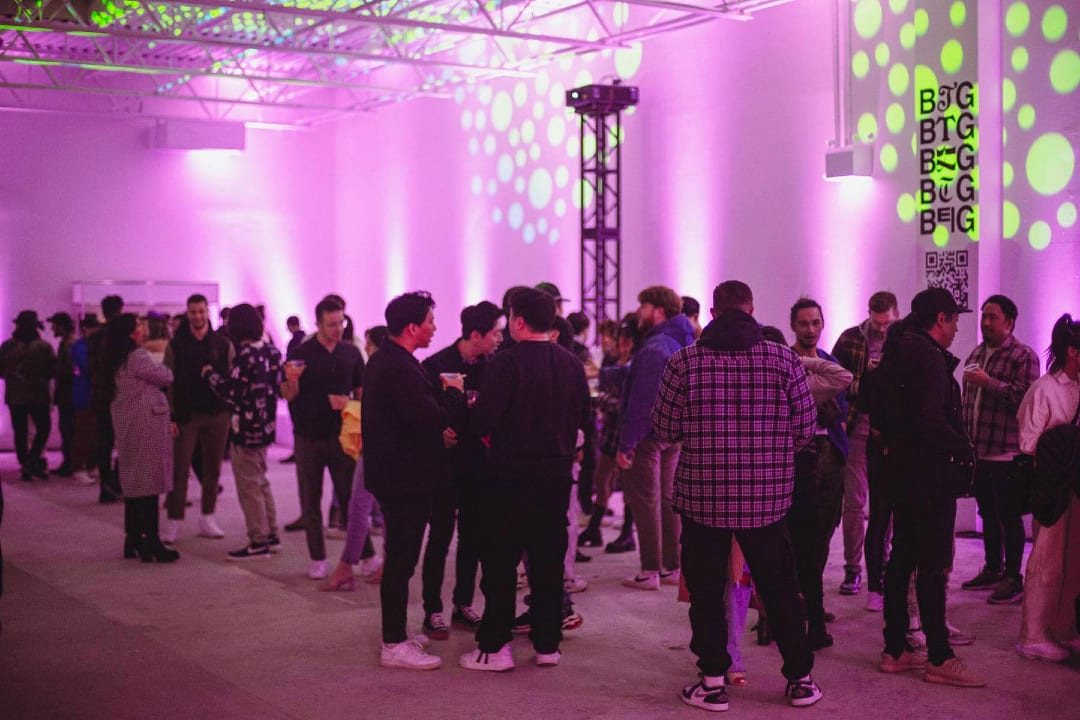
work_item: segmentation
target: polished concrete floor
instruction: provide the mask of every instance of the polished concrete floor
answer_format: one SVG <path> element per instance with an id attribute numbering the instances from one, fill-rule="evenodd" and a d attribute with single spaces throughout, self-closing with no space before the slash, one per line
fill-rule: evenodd
<path id="1" fill-rule="evenodd" d="M 586 623 L 564 640 L 562 665 L 551 669 L 536 668 L 527 639 L 515 640 L 516 671 L 504 674 L 471 673 L 457 667 L 456 656 L 474 646 L 468 632 L 456 630 L 433 650 L 444 658 L 443 668 L 426 674 L 378 667 L 379 611 L 377 587 L 361 584 L 355 593 L 320 593 L 305 576 L 308 560 L 302 534 L 284 534 L 285 552 L 269 560 L 230 563 L 224 553 L 243 544 L 243 523 L 227 463 L 218 517 L 229 536 L 222 540 L 196 538 L 197 503 L 179 540 L 180 562 L 168 566 L 121 560 L 122 509 L 95 504 L 97 491 L 60 478 L 20 483 L 13 455 L 3 454 L 0 464 L 6 507 L 0 534 L 4 555 L 4 593 L 0 601 L 0 719 L 41 720 L 52 718 L 262 720 L 285 718 L 694 718 L 705 712 L 681 705 L 676 690 L 696 677 L 685 605 L 676 603 L 674 587 L 647 593 L 620 587 L 619 579 L 637 570 L 637 554 L 607 555 L 590 550 L 594 561 L 577 567 L 591 587 L 575 598 Z M 826 606 L 839 617 L 831 627 L 837 645 L 818 654 L 814 675 L 826 695 L 816 706 L 801 711 L 786 706 L 776 647 L 757 647 L 747 632 L 744 654 L 751 685 L 730 690 L 732 715 L 765 719 L 794 713 L 837 718 L 892 717 L 1008 718 L 1079 717 L 1080 660 L 1058 665 L 1023 660 L 1014 653 L 1020 606 L 990 607 L 983 593 L 951 592 L 950 619 L 979 638 L 960 655 L 990 679 L 989 688 L 960 689 L 931 685 L 912 674 L 886 675 L 875 670 L 881 647 L 881 616 L 864 611 L 865 596 L 838 596 L 842 551 L 838 532 L 826 576 Z M 283 523 L 296 518 L 298 504 L 293 466 L 278 463 L 286 450 L 273 448 L 271 478 Z M 975 572 L 981 557 L 981 541 L 957 538 L 958 577 Z M 419 578 L 413 584 L 409 626 L 420 629 Z M 330 540 L 331 558 L 340 552 L 341 542 Z"/>

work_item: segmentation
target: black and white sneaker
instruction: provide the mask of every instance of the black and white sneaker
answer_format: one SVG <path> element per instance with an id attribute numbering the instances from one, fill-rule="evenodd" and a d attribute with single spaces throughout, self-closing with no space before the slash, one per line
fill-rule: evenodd
<path id="1" fill-rule="evenodd" d="M 458 605 L 454 607 L 452 614 L 451 622 L 464 628 L 471 630 L 477 630 L 481 623 L 481 617 L 470 605 Z"/>
<path id="2" fill-rule="evenodd" d="M 422 626 L 424 634 L 432 640 L 445 640 L 449 638 L 450 630 L 441 613 L 431 613 L 426 616 Z"/>
<path id="3" fill-rule="evenodd" d="M 238 561 L 261 558 L 268 558 L 272 555 L 268 545 L 249 545 L 234 551 L 228 552 L 228 559 Z"/>
<path id="4" fill-rule="evenodd" d="M 283 551 L 283 546 L 278 535 L 274 534 L 268 536 L 266 544 L 271 553 L 277 553 Z"/>
<path id="5" fill-rule="evenodd" d="M 679 696 L 683 702 L 689 705 L 710 711 L 719 712 L 727 711 L 729 707 L 728 697 L 722 679 L 719 687 L 709 687 L 705 685 L 704 676 L 699 675 L 700 679 L 696 684 L 684 687 Z"/>
<path id="6" fill-rule="evenodd" d="M 800 680 L 788 681 L 784 696 L 790 698 L 791 705 L 795 707 L 803 707 L 811 705 L 815 703 L 821 699 L 823 695 L 821 690 L 812 679 L 812 677 L 808 675 Z"/>

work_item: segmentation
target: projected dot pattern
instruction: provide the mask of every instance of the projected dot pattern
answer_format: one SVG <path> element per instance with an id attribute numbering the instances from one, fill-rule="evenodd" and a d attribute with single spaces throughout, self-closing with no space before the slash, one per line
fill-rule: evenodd
<path id="1" fill-rule="evenodd" d="M 1080 18 L 1067 2 L 1041 6 L 1020 0 L 1006 0 L 1002 7 L 1003 78 L 1001 92 L 1003 116 L 1003 235 L 1041 251 L 1076 227 L 1075 193 L 1077 188 L 1075 136 L 1060 131 L 1074 122 L 1080 73 L 1080 58 L 1075 45 Z M 852 11 L 853 140 L 876 143 L 876 172 L 899 179 L 895 210 L 903 223 L 916 223 L 923 208 L 904 177 L 917 175 L 917 133 L 921 117 L 916 99 L 920 89 L 937 89 L 962 79 L 976 78 L 974 31 L 976 0 L 918 4 L 902 0 L 853 0 Z M 930 239 L 941 248 L 957 240 L 945 228 L 936 227 Z M 956 184 L 956 173 L 936 171 L 929 175 L 939 188 Z M 950 106 L 943 115 L 956 118 L 960 111 Z M 978 131 L 967 142 L 978 150 Z M 966 233 L 972 241 L 978 239 L 977 230 Z M 971 182 L 978 189 L 977 167 Z"/>
<path id="2" fill-rule="evenodd" d="M 595 154 L 595 139 L 587 135 L 582 148 L 579 133 L 579 118 L 565 105 L 565 90 L 591 83 L 608 83 L 613 75 L 628 83 L 641 67 L 642 44 L 633 42 L 628 48 L 571 58 L 567 57 L 537 71 L 536 77 L 525 80 L 503 80 L 455 88 L 454 100 L 460 108 L 460 126 L 473 165 L 477 170 L 470 188 L 476 196 L 486 192 L 495 204 L 490 215 L 492 222 L 509 230 L 515 238 L 526 244 L 542 243 L 556 244 L 561 238 L 556 225 L 570 213 L 580 209 L 582 185 L 578 178 L 581 153 L 588 159 Z M 629 20 L 632 8 L 622 2 L 601 9 L 606 21 L 620 28 Z M 588 209 L 595 200 L 592 187 L 584 184 L 585 204 Z M 609 148 L 625 141 L 625 126 L 618 137 L 608 138 Z"/>

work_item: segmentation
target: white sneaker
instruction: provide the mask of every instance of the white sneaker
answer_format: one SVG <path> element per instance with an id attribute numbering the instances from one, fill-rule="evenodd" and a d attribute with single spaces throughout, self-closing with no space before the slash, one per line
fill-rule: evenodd
<path id="1" fill-rule="evenodd" d="M 557 666 L 561 659 L 561 652 L 557 650 L 553 653 L 537 653 L 535 662 L 537 666 L 544 667 L 550 667 Z"/>
<path id="2" fill-rule="evenodd" d="M 83 485 L 87 486 L 96 484 L 97 482 L 90 474 L 87 470 L 76 470 L 73 476 L 74 482 L 79 485 Z"/>
<path id="3" fill-rule="evenodd" d="M 578 593 L 587 590 L 588 586 L 588 582 L 582 578 L 576 577 L 572 578 L 564 579 L 564 590 L 568 593 Z"/>
<path id="4" fill-rule="evenodd" d="M 320 580 L 328 578 L 328 560 L 312 560 L 309 567 L 308 578 L 315 580 Z"/>
<path id="5" fill-rule="evenodd" d="M 485 653 L 477 648 L 460 656 L 459 665 L 465 669 L 500 672 L 508 671 L 514 669 L 514 662 L 510 643 L 506 643 L 496 653 Z"/>
<path id="6" fill-rule="evenodd" d="M 622 580 L 622 585 L 631 588 L 645 590 L 659 590 L 660 584 L 660 578 L 658 572 L 646 575 L 639 575 L 631 576 Z"/>
<path id="7" fill-rule="evenodd" d="M 160 538 L 163 543 L 172 544 L 176 542 L 180 528 L 182 524 L 182 520 L 168 519 L 160 533 Z"/>
<path id="8" fill-rule="evenodd" d="M 1025 658 L 1050 662 L 1062 662 L 1070 658 L 1070 651 L 1052 640 L 1038 643 L 1021 643 L 1016 645 L 1016 649 L 1019 655 Z"/>
<path id="9" fill-rule="evenodd" d="M 679 568 L 665 572 L 661 572 L 659 576 L 661 585 L 675 586 L 679 586 L 680 582 L 681 572 Z"/>
<path id="10" fill-rule="evenodd" d="M 362 560 L 360 564 L 360 577 L 370 577 L 376 573 L 383 565 L 384 559 L 380 556 L 376 555 L 369 558 Z"/>
<path id="11" fill-rule="evenodd" d="M 403 642 L 392 644 L 381 643 L 380 660 L 380 665 L 389 668 L 399 668 L 417 670 L 433 670 L 441 667 L 441 658 L 426 652 L 423 645 L 414 638 Z"/>
<path id="12" fill-rule="evenodd" d="M 867 595 L 866 610 L 869 612 L 883 612 L 884 605 L 883 594 L 879 592 L 868 591 Z"/>
<path id="13" fill-rule="evenodd" d="M 200 516 L 198 536 L 214 539 L 221 539 L 226 535 L 217 523 L 213 514 L 205 514 Z"/>

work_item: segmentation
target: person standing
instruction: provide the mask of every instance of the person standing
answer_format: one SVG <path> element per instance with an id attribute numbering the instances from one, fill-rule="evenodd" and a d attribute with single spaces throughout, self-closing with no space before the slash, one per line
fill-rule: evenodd
<path id="1" fill-rule="evenodd" d="M 1032 521 L 1033 545 L 1026 567 L 1026 585 L 1022 611 L 1020 635 L 1015 649 L 1023 658 L 1053 662 L 1068 660 L 1071 651 L 1080 655 L 1080 639 L 1077 635 L 1077 613 L 1075 601 L 1080 594 L 1080 569 L 1076 560 L 1080 535 L 1080 501 L 1074 492 L 1068 492 L 1069 499 L 1061 516 L 1051 525 L 1042 525 L 1037 518 Z M 1041 436 L 1048 431 L 1066 424 L 1080 422 L 1080 324 L 1065 313 L 1055 324 L 1052 331 L 1047 373 L 1033 383 L 1021 402 L 1018 414 L 1020 451 L 1035 456 Z"/>
<path id="2" fill-rule="evenodd" d="M 974 452 L 964 427 L 959 384 L 952 376 L 960 360 L 947 351 L 957 333 L 959 315 L 971 311 L 958 305 L 948 289 L 930 288 L 914 295 L 910 314 L 890 332 L 884 346 L 870 422 L 881 434 L 889 465 L 887 485 L 893 502 L 893 549 L 886 568 L 884 585 L 885 647 L 878 669 L 887 673 L 921 670 L 927 682 L 974 688 L 987 683 L 952 652 L 945 618 L 947 573 L 952 564 L 957 496 L 969 490 Z M 911 622 L 907 604 L 909 582 L 915 572 L 919 614 L 926 639 L 928 658 L 915 654 L 906 637 Z"/>
<path id="3" fill-rule="evenodd" d="M 844 368 L 854 375 L 846 394 L 849 406 L 846 422 L 849 450 L 845 467 L 844 496 L 842 506 L 842 528 L 844 544 L 845 576 L 839 589 L 841 595 L 858 595 L 862 585 L 862 565 L 865 546 L 868 585 L 867 610 L 880 612 L 883 607 L 882 585 L 890 514 L 884 488 L 880 487 L 874 472 L 879 466 L 880 448 L 870 429 L 869 415 L 860 399 L 865 377 L 879 365 L 888 327 L 899 319 L 898 302 L 894 293 L 879 290 L 870 296 L 868 303 L 868 318 L 858 325 L 847 329 L 840 335 L 832 350 L 832 354 Z M 870 511 L 869 524 L 867 513 L 868 498 Z"/>
<path id="4" fill-rule="evenodd" d="M 809 706 L 822 698 L 822 691 L 810 675 L 815 660 L 804 626 L 793 552 L 786 519 L 792 500 L 795 452 L 811 442 L 816 413 L 803 365 L 791 349 L 765 340 L 755 319 L 752 289 L 741 281 L 726 281 L 714 288 L 712 317 L 695 345 L 676 351 L 665 367 L 651 421 L 658 441 L 683 444 L 674 481 L 673 504 L 682 517 L 682 570 L 690 598 L 691 650 L 698 658 L 701 680 L 682 689 L 680 697 L 685 704 L 716 712 L 729 709 L 724 677 L 733 662 L 727 650 L 726 589 L 728 559 L 734 538 L 742 550 L 761 599 L 768 608 L 769 622 L 783 659 L 782 675 L 788 680 L 785 693 L 793 706 Z"/>
<path id="5" fill-rule="evenodd" d="M 211 387 L 232 409 L 231 436 L 231 463 L 237 486 L 237 494 L 247 527 L 248 545 L 227 554 L 232 561 L 269 557 L 272 551 L 281 550 L 281 544 L 278 538 L 276 507 L 267 476 L 267 447 L 275 441 L 277 398 L 282 377 L 282 358 L 277 348 L 263 340 L 264 328 L 262 318 L 252 305 L 244 303 L 231 308 L 230 321 L 231 337 L 241 348 L 228 377 L 218 374 L 210 364 L 203 366 L 202 372 Z"/>
<path id="6" fill-rule="evenodd" d="M 1038 379 L 1040 371 L 1039 358 L 1031 348 L 1019 342 L 1013 334 L 1018 313 L 1016 304 L 1005 295 L 992 295 L 982 304 L 980 325 L 984 339 L 965 360 L 963 390 L 963 412 L 965 425 L 974 441 L 976 455 L 975 492 L 979 513 L 983 520 L 983 537 L 985 564 L 978 574 L 960 585 L 967 590 L 994 590 L 987 599 L 990 604 L 1014 604 L 1023 599 L 1021 565 L 1025 536 L 1022 517 L 1026 500 L 1014 491 L 1014 483 L 1010 477 L 1010 463 L 1019 453 L 1019 430 L 1017 415 L 1020 403 L 1031 384 Z"/>
<path id="7" fill-rule="evenodd" d="M 674 352 L 694 342 L 694 332 L 688 317 L 682 314 L 682 301 L 673 289 L 662 286 L 651 286 L 639 292 L 639 329 L 646 337 L 633 357 L 620 401 L 617 464 L 624 472 L 624 492 L 637 525 L 641 571 L 623 580 L 623 586 L 644 590 L 658 590 L 661 584 L 678 585 L 680 521 L 672 505 L 672 490 L 680 449 L 679 444 L 657 440 L 650 423 L 650 414 L 656 400 L 665 364 Z"/>
<path id="8" fill-rule="evenodd" d="M 172 384 L 173 376 L 169 369 L 154 361 L 142 346 L 148 337 L 146 322 L 129 313 L 116 316 L 107 324 L 102 369 L 105 374 L 104 392 L 109 399 L 119 463 L 119 481 L 125 503 L 125 529 L 124 558 L 140 557 L 143 562 L 175 562 L 180 553 L 164 547 L 159 537 L 159 511 L 160 495 L 168 491 L 172 480 L 172 460 L 168 401 L 162 389 Z"/>
<path id="9" fill-rule="evenodd" d="M 56 372 L 56 357 L 51 346 L 41 338 L 39 331 L 44 328 L 35 311 L 25 309 L 14 319 L 15 329 L 11 338 L 0 345 L 0 376 L 5 382 L 5 402 L 8 406 L 13 430 L 15 449 L 20 468 L 20 479 L 29 481 L 36 477 L 44 480 L 48 477 L 47 464 L 43 454 L 51 429 L 50 400 L 50 381 Z M 29 439 L 29 422 L 34 424 L 34 439 L 31 445 Z"/>
<path id="10" fill-rule="evenodd" d="M 479 534 L 484 521 L 479 496 L 483 482 L 486 450 L 479 435 L 470 430 L 468 419 L 455 429 L 459 442 L 450 452 L 452 471 L 435 490 L 428 539 L 423 558 L 423 597 L 425 617 L 422 631 L 433 639 L 445 639 L 449 633 L 443 610 L 441 592 L 446 560 L 456 523 L 458 539 L 455 567 L 456 575 L 452 598 L 451 622 L 475 631 L 481 618 L 472 608 L 479 562 Z M 461 311 L 461 337 L 451 345 L 430 356 L 420 364 L 429 374 L 433 386 L 441 387 L 441 374 L 452 373 L 463 376 L 466 394 L 476 400 L 489 361 L 502 340 L 501 309 L 492 302 L 483 301 Z"/>
<path id="11" fill-rule="evenodd" d="M 100 483 L 99 503 L 104 504 L 119 502 L 121 498 L 118 473 L 113 461 L 113 452 L 115 440 L 110 409 L 110 399 L 106 392 L 109 381 L 103 366 L 105 349 L 104 344 L 108 322 L 123 311 L 124 301 L 119 295 L 108 295 L 101 300 L 101 308 L 105 323 L 100 332 L 88 337 L 88 348 L 91 386 L 91 407 L 95 416 L 97 433 L 96 442 L 97 463 Z"/>
<path id="12" fill-rule="evenodd" d="M 414 356 L 417 349 L 428 347 L 435 332 L 434 301 L 427 292 L 413 292 L 394 297 L 386 307 L 385 316 L 389 335 L 371 359 L 364 377 L 361 419 L 365 484 L 381 505 L 385 524 L 385 560 L 380 592 L 382 615 L 382 638 L 379 663 L 384 667 L 431 671 L 441 666 L 441 658 L 425 651 L 420 641 L 407 636 L 408 585 L 420 556 L 424 533 L 430 520 L 435 488 L 448 481 L 449 466 L 446 448 L 456 445 L 458 435 L 450 426 L 451 411 L 464 411 L 463 379 L 443 376 L 440 383 L 449 390 L 442 404 L 429 375 Z"/>
<path id="13" fill-rule="evenodd" d="M 72 347 L 75 341 L 75 328 L 74 321 L 70 314 L 58 311 L 48 318 L 54 336 L 60 340 L 57 350 L 57 368 L 54 389 L 54 400 L 58 413 L 58 422 L 61 438 L 62 464 L 51 472 L 61 477 L 71 477 L 73 473 L 73 441 L 75 433 L 75 412 L 73 396 L 74 367 L 72 357 Z"/>
<path id="14" fill-rule="evenodd" d="M 543 290 L 521 289 L 510 298 L 509 332 L 516 343 L 508 350 L 496 354 L 487 369 L 471 419 L 471 427 L 480 437 L 490 437 L 489 484 L 485 493 L 486 540 L 482 543 L 482 586 L 486 607 L 477 635 L 477 648 L 460 656 L 459 665 L 470 670 L 506 671 L 514 667 L 510 644 L 515 610 L 516 566 L 526 552 L 531 598 L 529 635 L 540 667 L 559 664 L 563 619 L 563 565 L 568 546 L 567 519 L 578 434 L 591 417 L 591 403 L 584 368 L 570 351 L 548 340 L 556 315 L 556 300 Z"/>
<path id="15" fill-rule="evenodd" d="M 316 333 L 296 347 L 287 357 L 284 381 L 281 386 L 282 396 L 288 401 L 294 427 L 294 445 L 300 505 L 310 560 L 308 578 L 315 580 L 327 579 L 328 571 L 321 507 L 324 472 L 329 470 L 334 494 L 346 520 L 356 461 L 344 451 L 339 440 L 342 426 L 342 412 L 349 399 L 359 399 L 363 383 L 364 362 L 358 347 L 343 340 L 345 318 L 343 304 L 328 296 L 315 305 Z"/>
<path id="16" fill-rule="evenodd" d="M 73 343 L 71 352 L 73 371 L 72 395 L 75 418 L 75 435 L 73 441 L 73 467 L 75 482 L 81 485 L 96 485 L 98 471 L 95 463 L 96 451 L 95 447 L 97 430 L 95 416 L 91 407 L 91 389 L 89 348 L 88 339 L 100 330 L 100 325 L 96 314 L 85 314 L 80 323 L 82 336 Z"/>
<path id="17" fill-rule="evenodd" d="M 797 462 L 796 498 L 788 521 L 795 547 L 800 587 L 806 602 L 808 631 L 812 648 L 817 650 L 832 646 L 834 638 L 826 631 L 822 576 L 828 560 L 829 548 L 835 529 L 840 523 L 845 477 L 845 463 L 849 447 L 843 421 L 847 414 L 846 399 L 842 390 L 826 397 L 815 398 L 817 420 L 813 442 L 805 451 L 805 469 L 802 462 Z M 817 346 L 825 323 L 821 306 L 814 299 L 803 297 L 791 307 L 790 325 L 796 339 L 793 349 L 810 375 L 822 362 L 831 363 L 836 370 L 851 376 L 837 362 L 834 357 Z"/>
<path id="18" fill-rule="evenodd" d="M 184 519 L 189 475 L 191 470 L 193 452 L 197 443 L 201 448 L 201 511 L 198 534 L 203 537 L 218 539 L 225 536 L 215 518 L 220 472 L 229 430 L 230 414 L 225 404 L 212 390 L 201 370 L 209 364 L 220 376 L 229 374 L 235 355 L 234 346 L 227 336 L 213 330 L 209 321 L 208 301 L 204 295 L 194 294 L 187 299 L 187 324 L 182 324 L 166 350 L 163 364 L 173 371 L 175 380 L 169 393 L 174 441 L 173 487 L 167 499 L 168 521 L 163 538 L 164 542 L 175 542 Z"/>

